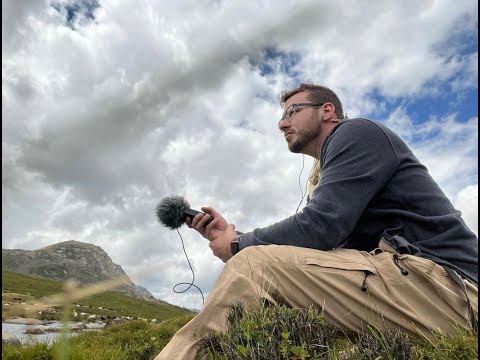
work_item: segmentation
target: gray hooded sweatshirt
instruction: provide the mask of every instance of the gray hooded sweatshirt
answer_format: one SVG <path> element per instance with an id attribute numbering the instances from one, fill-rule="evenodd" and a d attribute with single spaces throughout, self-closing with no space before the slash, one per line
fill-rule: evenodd
<path id="1" fill-rule="evenodd" d="M 241 236 L 240 249 L 250 246 L 274 244 L 296 246 L 322 250 L 345 248 L 370 251 L 376 248 L 382 238 L 393 248 L 403 254 L 409 254 L 429 259 L 445 267 L 452 269 L 478 286 L 478 238 L 466 225 L 461 216 L 428 172 L 401 138 L 384 125 L 365 119 L 351 119 L 339 123 L 326 138 L 320 153 L 321 175 L 319 184 L 307 205 L 297 214 L 264 228 L 258 228 Z"/>

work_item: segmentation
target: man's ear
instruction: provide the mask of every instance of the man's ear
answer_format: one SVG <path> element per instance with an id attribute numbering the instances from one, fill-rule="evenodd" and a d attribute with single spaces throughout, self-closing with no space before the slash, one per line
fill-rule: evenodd
<path id="1" fill-rule="evenodd" d="M 328 120 L 334 118 L 335 114 L 335 107 L 332 103 L 328 102 L 326 103 L 325 103 L 323 107 L 324 109 L 324 115 L 323 119 Z"/>

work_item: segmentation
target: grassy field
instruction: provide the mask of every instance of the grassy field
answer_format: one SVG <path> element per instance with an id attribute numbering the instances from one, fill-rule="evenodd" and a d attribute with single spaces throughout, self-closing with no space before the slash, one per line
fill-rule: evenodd
<path id="1" fill-rule="evenodd" d="M 220 360 L 465 360 L 478 359 L 478 341 L 477 334 L 468 332 L 460 332 L 454 336 L 449 336 L 438 333 L 435 340 L 421 342 L 398 332 L 381 332 L 373 328 L 367 332 L 348 338 L 337 330 L 327 326 L 322 314 L 312 310 L 289 309 L 284 307 L 270 307 L 248 312 L 238 307 L 233 309 L 229 316 L 230 328 L 226 333 L 208 335 L 202 340 L 203 348 L 209 359 Z M 99 332 L 87 332 L 74 337 L 60 340 L 52 345 L 41 343 L 26 347 L 16 344 L 4 343 L 2 347 L 2 359 L 9 360 L 31 359 L 72 360 L 153 360 L 180 327 L 194 316 L 188 315 L 155 324 L 140 320 L 134 320 L 121 325 L 113 326 Z"/>
<path id="2" fill-rule="evenodd" d="M 233 306 L 228 316 L 229 330 L 225 333 L 211 334 L 203 338 L 203 349 L 213 360 L 271 360 L 275 359 L 316 360 L 461 360 L 478 359 L 478 333 L 471 331 L 459 330 L 453 336 L 432 331 L 432 339 L 418 339 L 394 330 L 382 331 L 372 326 L 364 332 L 347 335 L 338 329 L 328 325 L 322 313 L 313 309 L 294 309 L 283 306 L 261 307 L 246 312 L 241 304 Z"/>
<path id="3" fill-rule="evenodd" d="M 25 347 L 18 344 L 8 343 L 2 343 L 2 360 L 22 360 L 26 359 L 45 360 L 140 360 L 152 360 L 168 342 L 178 329 L 191 319 L 194 315 L 185 315 L 177 318 L 167 320 L 159 324 L 152 324 L 142 320 L 133 320 L 124 324 L 109 327 L 97 332 L 86 332 L 74 337 L 59 340 L 53 344 L 41 343 Z"/>
<path id="4" fill-rule="evenodd" d="M 111 291 L 106 291 L 81 300 L 72 307 L 77 314 L 85 313 L 84 317 L 88 317 L 88 315 L 97 315 L 112 318 L 126 316 L 151 320 L 155 319 L 159 322 L 168 319 L 191 314 L 191 312 L 181 308 L 169 304 L 157 303 L 145 300 L 136 299 L 122 294 Z M 11 303 L 13 298 L 22 299 L 26 305 L 16 304 L 16 306 L 2 306 L 2 320 L 12 316 L 20 316 L 24 317 L 26 315 L 43 318 L 37 311 L 30 314 L 23 310 L 36 303 L 41 302 L 42 298 L 56 294 L 61 294 L 64 286 L 62 282 L 9 272 L 2 271 L 2 305 L 7 302 Z M 45 312 L 49 319 L 59 319 L 60 312 L 53 313 L 51 309 Z M 77 318 L 71 320 L 83 320 L 78 314 Z"/>
<path id="5" fill-rule="evenodd" d="M 209 334 L 201 340 L 203 351 L 213 360 L 401 360 L 463 360 L 478 359 L 478 332 L 460 331 L 454 335 L 435 333 L 434 339 L 424 340 L 415 339 L 397 331 L 382 332 L 373 327 L 362 333 L 347 336 L 337 329 L 328 326 L 322 314 L 315 310 L 292 309 L 281 306 L 275 307 L 261 307 L 247 312 L 242 305 L 233 306 L 228 318 L 229 328 L 226 333 Z M 152 360 L 168 342 L 178 329 L 196 315 L 171 305 L 156 304 L 145 301 L 132 299 L 117 293 L 104 292 L 81 301 L 81 307 L 97 314 L 99 306 L 112 309 L 106 311 L 117 316 L 127 314 L 146 319 L 155 318 L 163 322 L 156 324 L 142 320 L 133 320 L 121 325 L 110 326 L 98 332 L 86 332 L 74 337 L 62 338 L 53 344 L 41 343 L 25 346 L 12 342 L 2 342 L 2 359 L 11 360 L 31 359 L 72 360 Z M 14 297 L 28 303 L 38 301 L 42 297 L 61 292 L 63 285 L 57 282 L 10 273 L 2 273 L 3 302 L 12 301 Z"/>

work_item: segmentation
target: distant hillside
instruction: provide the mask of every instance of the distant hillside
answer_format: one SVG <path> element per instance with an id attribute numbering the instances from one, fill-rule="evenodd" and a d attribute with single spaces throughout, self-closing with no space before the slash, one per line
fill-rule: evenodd
<path id="1" fill-rule="evenodd" d="M 2 270 L 18 273 L 42 277 L 47 279 L 51 279 L 64 281 L 68 279 L 73 279 L 82 285 L 87 285 L 114 278 L 126 275 L 121 266 L 115 264 L 104 250 L 98 246 L 81 242 L 71 240 L 44 247 L 34 251 L 15 249 L 2 249 Z M 112 290 L 138 299 L 142 299 L 159 302 L 145 288 L 139 288 L 132 281 L 127 285 Z"/>
<path id="2" fill-rule="evenodd" d="M 186 315 L 193 315 L 193 313 L 180 307 L 163 302 L 156 302 L 133 298 L 117 292 L 109 291 L 103 291 L 103 292 L 84 298 L 79 299 L 75 308 L 79 315 L 82 313 L 88 314 L 82 319 L 76 319 L 76 321 L 84 321 L 87 316 L 93 314 L 100 316 L 112 318 L 126 316 L 138 318 L 155 319 L 159 322 L 164 320 Z M 2 304 L 7 298 L 8 294 L 14 294 L 13 296 L 23 299 L 28 303 L 28 299 L 32 297 L 40 300 L 45 297 L 62 293 L 64 284 L 59 281 L 41 278 L 30 275 L 25 275 L 6 271 L 2 271 Z M 2 308 L 2 319 L 10 317 L 8 312 L 13 306 Z M 29 302 L 38 303 L 38 300 L 31 300 Z"/>
<path id="3" fill-rule="evenodd" d="M 143 295 L 145 299 L 152 298 L 154 298 L 154 296 L 150 293 L 148 289 L 142 286 L 138 285 L 136 285 L 137 290 Z"/>

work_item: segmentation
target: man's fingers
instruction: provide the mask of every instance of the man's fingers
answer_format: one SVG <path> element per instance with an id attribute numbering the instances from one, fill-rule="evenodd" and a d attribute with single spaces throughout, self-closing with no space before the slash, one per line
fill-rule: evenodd
<path id="1" fill-rule="evenodd" d="M 209 207 L 202 207 L 201 210 L 205 213 L 216 218 L 220 216 L 219 215 L 213 208 Z"/>
<path id="2" fill-rule="evenodd" d="M 203 214 L 200 213 L 196 215 L 195 216 L 192 220 L 192 227 L 196 228 L 197 230 L 197 225 L 199 221 L 203 218 Z"/>
<path id="3" fill-rule="evenodd" d="M 211 215 L 214 211 L 214 209 L 210 207 L 201 207 L 201 210 L 206 213 Z"/>
<path id="4" fill-rule="evenodd" d="M 207 215 L 203 215 L 202 217 L 197 223 L 195 226 L 196 229 L 201 232 L 204 231 L 204 226 L 206 222 L 210 219 L 210 215 L 206 214 Z M 197 214 L 196 216 L 202 215 L 203 214 Z"/>
<path id="5" fill-rule="evenodd" d="M 220 219 L 215 219 L 213 220 L 207 225 L 205 229 L 206 231 L 210 231 L 210 230 L 214 229 L 219 220 Z"/>

